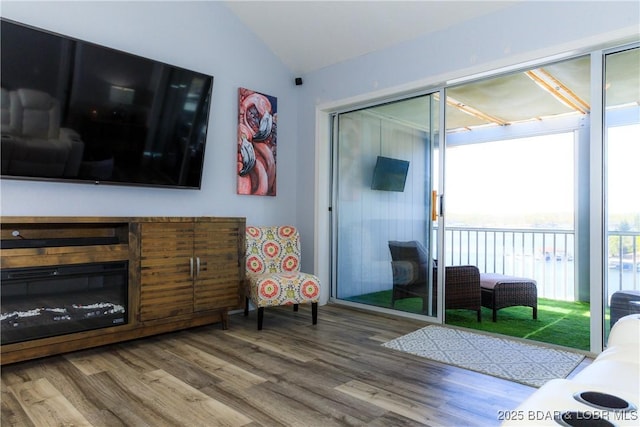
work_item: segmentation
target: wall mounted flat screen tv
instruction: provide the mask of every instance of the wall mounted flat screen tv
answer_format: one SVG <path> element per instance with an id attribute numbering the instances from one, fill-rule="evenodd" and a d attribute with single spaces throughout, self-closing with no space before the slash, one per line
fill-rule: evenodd
<path id="1" fill-rule="evenodd" d="M 408 161 L 380 156 L 378 156 L 374 170 L 371 188 L 374 190 L 391 191 L 402 192 L 404 191 L 407 175 L 410 162 Z"/>
<path id="2" fill-rule="evenodd" d="M 2 19 L 1 24 L 1 62 L 2 110 L 1 171 L 4 178 L 153 186 L 198 189 L 201 184 L 213 83 L 213 77 L 208 75 Z"/>

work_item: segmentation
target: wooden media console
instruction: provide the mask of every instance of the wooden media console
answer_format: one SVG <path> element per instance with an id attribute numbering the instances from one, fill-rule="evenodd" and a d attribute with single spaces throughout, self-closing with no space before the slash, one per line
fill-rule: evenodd
<path id="1" fill-rule="evenodd" d="M 3 342 L 0 348 L 1 363 L 5 364 L 82 349 L 218 322 L 227 329 L 229 310 L 241 308 L 241 284 L 244 279 L 245 218 L 197 217 L 2 217 L 0 226 L 2 243 L 0 261 L 2 276 L 2 314 Z M 80 324 L 83 316 L 94 323 L 102 308 L 112 316 L 113 325 L 90 326 L 77 331 L 57 333 L 59 326 L 70 319 Z M 21 335 L 20 328 L 32 329 L 35 312 L 47 313 L 55 327 L 44 326 L 32 335 Z M 126 272 L 116 279 L 93 278 L 102 268 L 108 271 L 111 265 L 126 266 Z M 123 282 L 122 302 L 105 301 L 106 290 Z M 93 305 L 84 305 L 94 292 L 97 298 Z M 74 278 L 65 283 L 57 284 L 65 274 Z M 90 277 L 80 277 L 85 270 L 92 272 Z M 15 305 L 30 303 L 20 311 Z M 58 285 L 64 290 L 58 294 L 54 291 Z"/>

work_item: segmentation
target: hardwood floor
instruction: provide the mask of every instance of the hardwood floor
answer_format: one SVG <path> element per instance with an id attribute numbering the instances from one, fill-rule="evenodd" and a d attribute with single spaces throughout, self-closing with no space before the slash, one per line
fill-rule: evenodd
<path id="1" fill-rule="evenodd" d="M 288 307 L 265 309 L 264 330 L 256 331 L 256 312 L 245 318 L 241 313 L 230 315 L 230 328 L 224 331 L 219 324 L 6 366 L 2 368 L 1 422 L 3 426 L 37 426 L 60 425 L 89 426 L 277 426 L 331 426 L 335 425 L 376 426 L 482 426 L 499 425 L 496 412 L 513 408 L 536 390 L 530 387 L 438 363 L 382 347 L 382 343 L 422 327 L 424 323 L 413 320 L 391 318 L 334 305 L 319 307 L 318 325 L 312 327 L 310 307 L 302 305 L 296 314 Z"/>

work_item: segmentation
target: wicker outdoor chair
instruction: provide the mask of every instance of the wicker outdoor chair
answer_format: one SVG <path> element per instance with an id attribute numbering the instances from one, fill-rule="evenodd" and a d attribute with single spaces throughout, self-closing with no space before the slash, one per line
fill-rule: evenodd
<path id="1" fill-rule="evenodd" d="M 420 242 L 414 241 L 405 242 L 393 241 L 389 241 L 389 247 L 392 259 L 391 263 L 393 278 L 392 299 L 391 303 L 393 308 L 397 300 L 418 297 L 422 299 L 422 312 L 426 314 L 428 305 L 428 279 L 427 272 L 430 270 L 429 259 L 426 252 Z M 434 285 L 433 311 L 435 308 L 436 299 L 435 294 L 436 290 Z"/>
<path id="2" fill-rule="evenodd" d="M 432 270 L 432 309 L 435 314 L 437 297 L 437 268 L 431 267 L 427 251 L 419 241 L 389 241 L 389 247 L 392 259 L 393 286 L 392 295 L 392 308 L 399 299 L 418 297 L 422 299 L 422 312 L 426 314 L 428 306 L 428 271 Z M 477 267 L 469 265 L 463 266 L 445 266 L 445 309 L 469 309 L 477 312 L 478 321 L 481 322 L 481 298 L 480 273 Z"/>
<path id="3" fill-rule="evenodd" d="M 446 309 L 465 309 L 472 310 L 477 312 L 477 320 L 481 323 L 481 298 L 480 275 L 479 269 L 475 266 L 471 265 L 463 265 L 461 266 L 449 266 L 445 267 L 445 305 Z M 434 284 L 436 280 L 436 271 L 434 268 L 433 276 Z"/>

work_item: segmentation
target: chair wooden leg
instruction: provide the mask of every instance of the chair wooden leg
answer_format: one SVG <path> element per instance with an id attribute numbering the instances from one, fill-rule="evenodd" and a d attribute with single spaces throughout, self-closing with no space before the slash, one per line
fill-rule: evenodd
<path id="1" fill-rule="evenodd" d="M 299 304 L 294 304 L 293 307 L 293 311 L 296 312 L 297 312 L 299 308 Z"/>
<path id="2" fill-rule="evenodd" d="M 315 325 L 317 324 L 318 304 L 317 301 L 316 303 L 315 301 L 313 304 L 312 302 L 312 324 Z"/>
<path id="3" fill-rule="evenodd" d="M 248 316 L 249 308 L 249 298 L 247 297 L 245 297 L 245 303 L 244 312 L 244 316 Z"/>
<path id="4" fill-rule="evenodd" d="M 257 310 L 257 324 L 258 330 L 262 330 L 263 321 L 264 313 L 264 307 L 259 307 Z"/>
<path id="5" fill-rule="evenodd" d="M 229 326 L 229 319 L 228 312 L 224 311 L 222 315 L 222 329 L 224 330 L 228 330 Z"/>
<path id="6" fill-rule="evenodd" d="M 480 308 L 477 312 L 477 321 L 480 322 L 481 322 L 481 310 Z"/>

